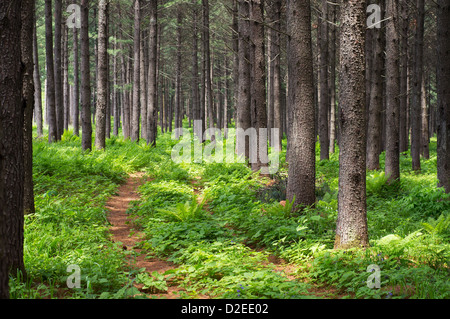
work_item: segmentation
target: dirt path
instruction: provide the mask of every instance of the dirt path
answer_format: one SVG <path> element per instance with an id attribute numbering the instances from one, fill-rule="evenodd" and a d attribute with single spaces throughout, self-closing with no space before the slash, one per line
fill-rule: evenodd
<path id="1" fill-rule="evenodd" d="M 145 178 L 143 173 L 136 173 L 130 175 L 125 184 L 118 188 L 117 195 L 113 197 L 107 202 L 106 207 L 109 211 L 108 215 L 108 219 L 111 224 L 110 231 L 114 242 L 121 242 L 125 250 L 134 252 L 129 255 L 128 262 L 131 267 L 139 269 L 144 267 L 149 274 L 155 271 L 161 274 L 168 270 L 176 268 L 176 265 L 167 261 L 153 257 L 147 258 L 147 254 L 141 250 L 135 247 L 142 239 L 144 235 L 134 229 L 133 222 L 126 213 L 132 201 L 136 201 L 140 198 L 137 191 L 138 187 L 146 182 Z M 182 290 L 180 287 L 170 285 L 168 281 L 168 293 L 151 294 L 147 294 L 149 297 L 171 299 L 179 298 L 177 293 Z M 142 289 L 142 285 L 134 284 L 138 289 Z"/>

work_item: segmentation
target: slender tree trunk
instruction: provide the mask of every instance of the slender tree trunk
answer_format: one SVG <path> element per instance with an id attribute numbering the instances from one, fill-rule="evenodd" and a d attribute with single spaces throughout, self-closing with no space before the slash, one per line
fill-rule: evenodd
<path id="1" fill-rule="evenodd" d="M 58 138 L 56 111 L 55 81 L 53 49 L 52 5 L 52 0 L 45 0 L 46 32 L 46 56 L 47 78 L 47 91 L 46 100 L 48 104 L 48 122 L 49 126 L 48 130 L 49 134 L 49 143 L 55 142 Z"/>
<path id="2" fill-rule="evenodd" d="M 57 133 L 57 140 L 60 141 L 64 130 L 64 112 L 63 95 L 63 91 L 62 58 L 63 60 L 62 53 L 62 0 L 55 0 L 55 9 L 54 14 L 55 18 L 54 31 L 55 29 L 54 58 L 55 86 L 55 93 Z"/>
<path id="3" fill-rule="evenodd" d="M 147 137 L 147 94 L 148 82 L 147 84 L 148 72 L 148 46 L 147 48 L 148 41 L 146 41 L 146 32 L 143 30 L 141 30 L 140 53 L 140 66 L 141 64 L 140 73 L 140 95 L 141 125 L 141 138 L 146 139 Z"/>
<path id="4" fill-rule="evenodd" d="M 35 118 L 37 126 L 37 137 L 40 138 L 43 136 L 43 114 L 41 80 L 40 76 L 39 57 L 38 47 L 37 40 L 37 34 L 36 17 L 34 17 L 35 21 L 35 25 L 33 31 L 33 49 L 34 71 L 34 76 L 35 98 L 35 109 L 34 107 L 35 114 Z"/>
<path id="5" fill-rule="evenodd" d="M 90 72 L 89 49 L 89 0 L 81 0 L 81 34 L 80 38 L 81 62 L 81 110 L 82 132 L 82 148 L 84 151 L 92 149 L 92 135 L 91 112 L 91 99 Z"/>
<path id="6" fill-rule="evenodd" d="M 239 49 L 239 82 L 238 92 L 239 92 L 237 104 L 237 128 L 245 131 L 251 127 L 251 112 L 250 107 L 251 103 L 250 94 L 250 78 L 251 66 L 249 62 L 250 60 L 250 50 L 249 46 L 250 40 L 249 9 L 249 3 L 243 0 L 239 0 Z M 248 159 L 250 156 L 249 142 L 247 137 L 241 136 L 239 130 L 236 134 L 237 142 L 237 154 L 244 156 Z"/>
<path id="7" fill-rule="evenodd" d="M 78 44 L 79 46 L 78 37 L 78 28 L 73 28 L 73 67 L 74 85 L 74 89 L 73 95 L 74 95 L 73 118 L 74 134 L 79 137 L 79 94 L 80 96 L 79 89 L 79 51 Z"/>
<path id="8" fill-rule="evenodd" d="M 282 118 L 281 91 L 281 51 L 280 46 L 281 38 L 280 34 L 277 30 L 281 30 L 281 7 L 282 5 L 281 0 L 276 0 L 272 2 L 272 7 L 270 11 L 271 19 L 274 22 L 273 27 L 269 32 L 271 32 L 271 47 L 270 47 L 272 58 L 272 67 L 273 71 L 272 78 L 273 94 L 271 98 L 273 102 L 273 128 L 278 129 L 279 131 L 279 138 L 278 143 L 279 147 L 278 151 L 281 151 L 281 143 L 283 135 Z"/>
<path id="9" fill-rule="evenodd" d="M 399 145 L 401 153 L 408 151 L 409 145 L 409 138 L 407 122 L 408 98 L 408 32 L 409 28 L 408 11 L 408 0 L 400 0 L 401 20 L 401 30 L 400 37 L 401 53 L 400 57 L 401 61 L 400 78 L 400 116 Z"/>
<path id="10" fill-rule="evenodd" d="M 0 299 L 9 299 L 9 291 L 8 284 L 10 275 L 16 276 L 19 270 L 26 274 L 23 262 L 23 218 L 24 212 L 23 208 L 24 182 L 24 154 L 23 150 L 24 140 L 24 108 L 22 90 L 22 83 L 23 77 L 21 55 L 21 11 L 29 20 L 25 27 L 33 23 L 31 3 L 19 1 L 1 1 L 0 6 L 0 37 L 1 41 L 0 50 Z M 32 27 L 28 32 L 28 41 L 31 45 Z M 28 68 L 27 74 L 32 73 Z M 31 46 L 27 45 L 27 51 Z"/>
<path id="11" fill-rule="evenodd" d="M 437 136 L 438 140 L 437 153 L 437 169 L 439 186 L 444 188 L 447 193 L 450 193 L 450 2 L 443 0 L 438 0 L 438 20 L 437 35 L 438 51 L 437 85 L 438 99 L 437 116 L 438 120 L 437 127 Z"/>
<path id="12" fill-rule="evenodd" d="M 182 121 L 183 117 L 182 112 L 182 92 L 181 88 L 182 82 L 181 84 L 182 61 L 182 48 L 181 46 L 182 36 L 181 32 L 182 28 L 182 15 L 181 6 L 178 6 L 177 11 L 177 40 L 176 63 L 176 68 L 175 91 L 175 129 L 182 128 Z M 177 133 L 178 136 L 178 130 Z"/>
<path id="13" fill-rule="evenodd" d="M 421 152 L 422 156 L 426 159 L 430 159 L 429 146 L 429 116 L 427 104 L 427 94 L 426 85 L 425 72 L 422 73 L 421 90 Z"/>
<path id="14" fill-rule="evenodd" d="M 233 81 L 233 104 L 235 124 L 237 125 L 237 106 L 239 98 L 239 35 L 238 12 L 238 0 L 233 0 L 232 19 L 232 37 L 233 59 L 233 69 L 232 73 Z"/>
<path id="15" fill-rule="evenodd" d="M 336 26 L 332 25 L 330 33 L 330 46 L 331 44 L 330 53 L 330 80 L 329 84 L 330 94 L 330 101 L 329 134 L 329 153 L 335 153 L 336 129 L 336 46 L 336 39 L 337 33 Z M 336 9 L 334 5 L 332 5 L 330 13 L 330 18 L 333 23 L 336 23 Z"/>
<path id="16" fill-rule="evenodd" d="M 381 150 L 382 131 L 381 128 L 381 120 L 383 104 L 383 79 L 384 57 L 384 42 L 382 39 L 383 35 L 379 29 L 373 29 L 368 32 L 375 32 L 373 39 L 374 43 L 373 48 L 373 58 L 372 71 L 369 75 L 371 78 L 371 83 L 370 88 L 371 90 L 369 106 L 367 132 L 367 170 L 378 170 L 380 167 L 380 162 L 379 157 Z"/>
<path id="17" fill-rule="evenodd" d="M 107 61 L 108 57 L 107 52 L 108 41 L 107 36 L 107 26 L 108 4 L 108 0 L 100 0 L 99 5 L 98 39 L 98 65 L 97 88 L 96 126 L 95 143 L 96 149 L 104 149 L 106 142 L 106 118 L 107 96 L 107 82 L 108 78 L 107 69 Z"/>
<path id="18" fill-rule="evenodd" d="M 387 16 L 392 18 L 387 22 L 386 37 L 386 100 L 386 151 L 385 174 L 389 182 L 393 182 L 400 179 L 400 160 L 399 156 L 400 152 L 399 144 L 400 104 L 400 75 L 399 32 L 398 27 L 400 23 L 398 5 L 398 1 L 394 0 L 386 0 L 387 10 Z"/>
<path id="19" fill-rule="evenodd" d="M 340 116 L 340 160 L 338 206 L 338 213 L 335 244 L 335 249 L 344 249 L 354 247 L 365 247 L 369 245 L 367 228 L 366 205 L 366 147 L 365 124 L 365 47 L 366 9 L 363 1 L 350 0 L 341 2 L 340 67 L 340 96 L 339 100 Z"/>
<path id="20" fill-rule="evenodd" d="M 320 85 L 319 122 L 319 130 L 320 152 L 320 160 L 329 160 L 329 137 L 328 124 L 329 97 L 328 74 L 328 65 L 329 61 L 328 46 L 328 7 L 327 0 L 322 0 L 322 13 L 321 28 L 320 51 Z"/>
<path id="21" fill-rule="evenodd" d="M 194 121 L 201 121 L 201 108 L 199 94 L 199 81 L 198 74 L 199 76 L 198 63 L 198 10 L 197 1 L 193 0 L 192 4 L 193 8 L 192 15 L 193 28 L 192 41 L 192 89 L 192 117 Z M 197 126 L 198 131 L 194 132 L 201 142 L 203 139 L 203 128 Z"/>
<path id="22" fill-rule="evenodd" d="M 22 23 L 21 36 L 22 63 L 24 67 L 23 72 L 22 104 L 24 109 L 24 139 L 23 143 L 24 161 L 24 214 L 35 214 L 33 182 L 33 123 L 34 95 L 35 91 L 33 73 L 34 69 L 33 58 L 33 42 L 35 14 L 35 4 L 34 0 L 23 0 L 21 16 Z"/>
<path id="23" fill-rule="evenodd" d="M 253 91 L 251 104 L 252 110 L 252 127 L 256 129 L 257 143 L 255 160 L 252 164 L 252 169 L 255 171 L 261 170 L 262 175 L 268 175 L 267 165 L 268 161 L 267 136 L 267 130 L 264 134 L 264 129 L 267 129 L 266 94 L 266 81 L 265 58 L 264 25 L 264 2 L 261 0 L 253 0 L 250 2 L 251 36 L 253 61 L 252 70 L 253 80 L 251 84 L 253 87 Z"/>
<path id="24" fill-rule="evenodd" d="M 149 47 L 149 58 L 148 81 L 148 101 L 147 105 L 148 109 L 147 114 L 147 144 L 149 145 L 156 146 L 157 130 L 157 115 L 158 117 L 157 108 L 157 53 L 158 43 L 157 39 L 158 27 L 157 4 L 157 0 L 152 0 L 149 7 L 150 13 Z"/>
<path id="25" fill-rule="evenodd" d="M 287 191 L 287 199 L 291 200 L 295 199 L 295 206 L 312 206 L 315 202 L 315 118 L 313 64 L 311 30 L 311 9 L 309 0 L 286 0 L 287 31 L 291 33 L 288 37 L 288 47 L 287 51 L 288 61 L 289 92 L 288 111 L 290 121 L 288 143 L 289 154 L 288 159 L 289 165 Z"/>
<path id="26" fill-rule="evenodd" d="M 118 48 L 117 41 L 118 43 L 117 31 L 115 31 L 114 36 L 115 39 L 114 44 L 114 51 L 115 53 L 113 59 L 113 94 L 114 104 L 113 102 L 114 110 L 114 118 L 113 133 L 114 137 L 119 135 L 120 121 L 120 111 L 119 107 L 120 103 L 119 93 L 117 89 L 119 81 L 118 78 L 118 70 L 117 63 L 118 65 L 118 60 L 117 56 L 118 56 L 117 50 L 118 52 Z"/>
<path id="27" fill-rule="evenodd" d="M 202 0 L 203 17 L 203 21 L 204 39 L 203 46 L 205 57 L 205 63 L 206 67 L 205 72 L 205 83 L 206 95 L 206 104 L 208 115 L 209 125 L 210 129 L 214 127 L 213 106 L 212 80 L 211 60 L 210 47 L 210 42 L 209 9 L 209 0 Z"/>
<path id="28" fill-rule="evenodd" d="M 134 0 L 134 42 L 133 49 L 134 53 L 133 76 L 133 94 L 131 136 L 131 141 L 139 141 L 140 121 L 140 66 L 140 41 L 141 7 L 141 0 Z"/>
<path id="29" fill-rule="evenodd" d="M 418 12 L 415 39 L 415 50 L 414 54 L 415 56 L 413 78 L 411 114 L 411 146 L 412 168 L 413 170 L 417 171 L 421 169 L 420 159 L 421 139 L 421 87 L 423 68 L 423 50 L 424 44 L 423 40 L 424 36 L 424 0 L 417 0 L 417 4 Z"/>
<path id="30" fill-rule="evenodd" d="M 63 118 L 64 130 L 68 130 L 69 126 L 70 118 L 70 99 L 69 74 L 69 68 L 68 51 L 69 47 L 68 42 L 68 27 L 63 23 L 63 51 L 62 49 L 63 55 L 63 84 L 63 111 L 64 109 Z"/>

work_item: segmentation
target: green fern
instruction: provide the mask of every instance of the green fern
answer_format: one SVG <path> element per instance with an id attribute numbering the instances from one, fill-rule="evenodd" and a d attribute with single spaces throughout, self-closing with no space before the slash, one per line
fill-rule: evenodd
<path id="1" fill-rule="evenodd" d="M 450 220 L 450 214 L 441 214 L 436 220 L 432 218 L 428 218 L 428 222 L 425 222 L 421 223 L 422 226 L 429 234 L 434 235 L 442 235 L 445 237 L 449 236 Z"/>
<path id="2" fill-rule="evenodd" d="M 367 176 L 366 185 L 367 193 L 370 194 L 375 194 L 380 193 L 384 186 L 386 185 L 387 179 L 384 172 L 382 171 L 377 171 Z"/>
<path id="3" fill-rule="evenodd" d="M 285 218 L 289 217 L 293 211 L 293 208 L 295 200 L 295 196 L 294 196 L 292 201 L 287 200 L 286 198 L 285 205 L 283 205 L 280 203 L 277 204 L 265 210 L 268 214 Z"/>
<path id="4" fill-rule="evenodd" d="M 194 195 L 192 200 L 184 203 L 178 203 L 175 207 L 167 209 L 162 209 L 158 208 L 157 211 L 171 217 L 177 221 L 184 222 L 189 220 L 198 219 L 204 216 L 204 212 L 203 208 L 206 201 L 206 197 L 205 195 L 201 201 L 199 201 L 197 196 Z"/>

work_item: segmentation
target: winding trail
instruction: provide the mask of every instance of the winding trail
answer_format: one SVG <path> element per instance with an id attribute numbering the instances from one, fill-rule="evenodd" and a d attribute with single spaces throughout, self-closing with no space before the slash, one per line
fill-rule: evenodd
<path id="1" fill-rule="evenodd" d="M 162 274 L 168 270 L 178 268 L 175 264 L 152 256 L 148 256 L 145 252 L 135 246 L 143 239 L 144 234 L 135 230 L 132 220 L 127 212 L 130 207 L 132 202 L 141 199 L 137 190 L 139 186 L 150 180 L 145 178 L 144 173 L 140 172 L 129 175 L 125 183 L 118 188 L 116 196 L 111 197 L 105 206 L 108 211 L 108 220 L 111 224 L 110 231 L 113 241 L 122 243 L 122 249 L 133 252 L 128 255 L 128 263 L 130 267 L 138 269 L 145 268 L 147 273 L 151 274 L 155 271 Z M 142 291 L 149 297 L 154 298 L 174 299 L 179 298 L 178 292 L 183 289 L 168 282 L 168 291 L 165 293 L 156 293 L 154 294 Z M 133 285 L 141 291 L 143 284 L 135 284 Z"/>

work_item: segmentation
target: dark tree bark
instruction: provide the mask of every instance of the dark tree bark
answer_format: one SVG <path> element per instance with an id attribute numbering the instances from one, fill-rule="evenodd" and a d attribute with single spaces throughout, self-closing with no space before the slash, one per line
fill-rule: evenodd
<path id="1" fill-rule="evenodd" d="M 97 97 L 96 118 L 95 147 L 98 149 L 104 149 L 106 144 L 106 126 L 107 90 L 107 83 L 108 79 L 107 68 L 107 61 L 108 57 L 107 50 L 108 45 L 107 30 L 108 0 L 100 0 L 99 5 L 98 18 L 99 16 L 98 29 L 98 65 L 97 88 Z"/>
<path id="2" fill-rule="evenodd" d="M 33 32 L 33 49 L 34 71 L 34 76 L 35 98 L 35 109 L 34 107 L 35 115 L 35 119 L 37 126 L 37 137 L 40 138 L 43 136 L 43 115 L 42 96 L 42 92 L 41 85 L 42 85 L 40 76 L 39 57 L 38 47 L 37 40 L 37 34 L 36 17 L 34 17 L 35 21 L 35 24 Z"/>
<path id="3" fill-rule="evenodd" d="M 412 168 L 415 172 L 421 169 L 420 157 L 421 141 L 421 86 L 423 69 L 424 25 L 424 0 L 417 0 L 417 9 L 418 11 L 415 38 L 414 62 L 412 90 L 411 117 L 411 146 Z"/>
<path id="4" fill-rule="evenodd" d="M 371 79 L 370 89 L 371 89 L 369 106 L 367 132 L 367 170 L 378 170 L 380 166 L 379 156 L 381 151 L 381 137 L 382 133 L 381 128 L 381 118 L 383 106 L 383 79 L 384 57 L 384 42 L 382 39 L 382 32 L 378 29 L 373 29 L 368 32 L 374 32 L 373 41 L 374 41 L 373 48 L 373 55 L 372 71 L 370 75 Z"/>
<path id="5" fill-rule="evenodd" d="M 199 84 L 198 53 L 198 10 L 197 1 L 193 0 L 192 5 L 192 21 L 193 25 L 192 44 L 192 100 L 192 119 L 195 121 L 201 121 L 201 108 L 199 94 Z M 201 126 L 195 133 L 201 142 L 203 138 L 203 129 Z"/>
<path id="6" fill-rule="evenodd" d="M 35 209 L 34 201 L 33 178 L 33 111 L 35 102 L 34 97 L 35 92 L 33 74 L 34 70 L 33 57 L 33 42 L 35 15 L 35 5 L 34 0 L 22 0 L 22 14 L 21 18 L 22 22 L 21 39 L 22 63 L 24 67 L 23 72 L 22 104 L 24 109 L 24 141 L 23 145 L 24 159 L 24 214 L 35 214 Z"/>
<path id="7" fill-rule="evenodd" d="M 136 142 L 139 141 L 140 123 L 140 69 L 140 41 L 141 7 L 141 0 L 134 0 L 134 27 L 133 50 L 134 55 L 133 74 L 133 99 L 132 110 L 131 133 L 131 140 Z"/>
<path id="8" fill-rule="evenodd" d="M 182 71 L 182 32 L 181 34 L 182 28 L 182 15 L 181 6 L 179 5 L 177 9 L 177 31 L 176 35 L 177 39 L 176 64 L 176 68 L 175 91 L 175 128 L 177 129 L 182 127 L 183 114 L 182 111 L 182 85 L 181 81 Z"/>
<path id="9" fill-rule="evenodd" d="M 54 13 L 55 19 L 54 28 L 55 32 L 54 53 L 54 60 L 55 82 L 55 95 L 57 134 L 57 140 L 60 141 L 64 130 L 64 115 L 63 92 L 63 86 L 62 63 L 63 58 L 62 55 L 62 0 L 55 0 L 55 9 Z"/>
<path id="10" fill-rule="evenodd" d="M 58 138 L 56 110 L 55 82 L 54 62 L 53 47 L 52 4 L 52 0 L 45 0 L 45 13 L 46 45 L 46 49 L 47 85 L 46 91 L 47 111 L 48 123 L 49 127 L 48 129 L 49 135 L 48 137 L 49 143 L 56 142 Z"/>
<path id="11" fill-rule="evenodd" d="M 337 31 L 337 27 L 331 24 L 330 39 L 330 81 L 329 83 L 330 95 L 329 130 L 329 153 L 335 153 L 336 131 L 336 49 L 337 45 L 336 43 Z M 336 23 L 336 19 L 337 17 L 336 12 L 336 8 L 333 4 L 330 11 L 330 18 L 333 23 Z"/>
<path id="12" fill-rule="evenodd" d="M 399 115 L 400 105 L 400 76 L 399 69 L 400 65 L 399 42 L 399 32 L 398 27 L 400 23 L 398 5 L 398 1 L 392 0 L 386 0 L 387 9 L 386 12 L 387 16 L 391 18 L 387 23 L 386 32 L 386 108 L 386 151 L 385 174 L 389 182 L 400 180 L 400 160 L 399 156 L 400 152 L 399 143 L 399 129 L 400 119 Z"/>
<path id="13" fill-rule="evenodd" d="M 147 137 L 147 109 L 148 109 L 147 105 L 148 85 L 147 81 L 148 77 L 148 45 L 147 47 L 148 42 L 146 38 L 146 32 L 141 29 L 140 52 L 140 101 L 141 123 L 141 138 L 146 139 Z"/>
<path id="14" fill-rule="evenodd" d="M 90 68 L 89 55 L 89 0 L 81 0 L 81 37 L 80 41 L 81 59 L 81 110 L 82 132 L 82 148 L 84 151 L 92 149 L 92 139 L 91 104 Z"/>
<path id="15" fill-rule="evenodd" d="M 68 30 L 67 26 L 63 23 L 63 36 L 62 57 L 62 61 L 63 95 L 63 131 L 68 130 L 69 126 L 70 118 L 70 99 L 69 74 L 69 70 L 68 51 L 69 47 L 68 40 Z"/>
<path id="16" fill-rule="evenodd" d="M 74 103 L 73 108 L 73 120 L 74 134 L 79 137 L 79 79 L 79 51 L 78 44 L 79 46 L 78 35 L 78 28 L 73 28 L 73 66 L 74 86 L 73 99 Z"/>
<path id="17" fill-rule="evenodd" d="M 157 55 L 158 41 L 157 42 L 158 31 L 157 0 L 152 0 L 149 7 L 150 15 L 149 45 L 149 58 L 148 81 L 148 101 L 147 105 L 148 109 L 147 114 L 147 144 L 149 145 L 156 146 L 157 130 L 157 118 L 158 114 L 157 109 Z"/>
<path id="18" fill-rule="evenodd" d="M 338 214 L 335 243 L 335 249 L 345 249 L 353 247 L 365 247 L 369 245 L 367 228 L 366 205 L 366 153 L 365 118 L 365 49 L 366 9 L 363 1 L 350 0 L 340 2 L 341 7 L 340 62 L 340 96 L 339 100 L 340 118 L 340 160 L 338 206 Z"/>
<path id="19" fill-rule="evenodd" d="M 250 94 L 250 78 L 251 66 L 249 62 L 250 60 L 250 50 L 249 46 L 250 40 L 249 7 L 249 3 L 243 0 L 239 0 L 239 9 L 238 13 L 239 19 L 238 25 L 239 31 L 239 73 L 238 90 L 237 113 L 237 128 L 246 131 L 251 125 L 251 112 L 250 107 L 251 103 Z M 240 136 L 238 131 L 236 135 L 237 141 L 237 154 L 244 156 L 248 159 L 250 155 L 249 142 L 246 136 L 245 140 Z M 241 142 L 246 144 L 244 145 L 238 144 Z"/>
<path id="20" fill-rule="evenodd" d="M 422 156 L 426 159 L 430 159 L 429 146 L 429 111 L 427 103 L 426 77 L 425 72 L 422 73 L 421 88 L 421 152 Z"/>
<path id="21" fill-rule="evenodd" d="M 252 79 L 251 83 L 252 87 L 251 104 L 252 127 L 256 129 L 256 155 L 252 164 L 253 171 L 260 171 L 264 175 L 268 175 L 267 166 L 268 161 L 267 156 L 268 152 L 267 147 L 267 132 L 265 133 L 260 129 L 267 129 L 266 94 L 265 46 L 264 37 L 264 5 L 262 0 L 251 0 L 250 5 L 251 35 L 251 41 L 252 47 L 251 51 L 253 64 L 252 67 Z"/>
<path id="22" fill-rule="evenodd" d="M 438 122 L 437 123 L 437 135 L 438 141 L 437 166 L 439 186 L 444 188 L 447 193 L 450 193 L 450 2 L 443 0 L 438 0 L 438 16 L 437 39 L 438 46 L 437 79 L 438 104 L 437 113 Z"/>
<path id="23" fill-rule="evenodd" d="M 207 112 L 208 114 L 209 128 L 214 128 L 213 105 L 213 99 L 211 71 L 211 64 L 210 41 L 210 36 L 209 13 L 209 0 L 202 0 L 203 24 L 204 39 L 203 40 L 203 46 L 205 61 L 205 84 L 206 96 L 205 94 Z"/>
<path id="24" fill-rule="evenodd" d="M 272 80 L 273 94 L 271 98 L 273 105 L 273 128 L 279 129 L 279 138 L 278 143 L 280 147 L 279 151 L 281 151 L 281 143 L 283 135 L 282 128 L 282 120 L 281 97 L 281 39 L 280 32 L 276 31 L 281 29 L 281 9 L 282 5 L 281 0 L 274 0 L 270 8 L 270 18 L 273 23 L 273 29 L 268 30 L 271 34 L 271 43 L 270 47 L 272 60 L 271 59 L 272 69 Z"/>
<path id="25" fill-rule="evenodd" d="M 24 155 L 23 151 L 24 135 L 24 107 L 22 97 L 21 29 L 21 10 L 29 17 L 28 26 L 33 23 L 31 3 L 19 1 L 1 1 L 0 6 L 0 37 L 1 41 L 0 50 L 0 299 L 9 299 L 9 274 L 16 275 L 20 271 L 26 275 L 23 259 L 23 225 L 24 165 Z M 27 51 L 31 49 L 32 28 L 28 35 Z M 30 74 L 32 70 L 24 71 Z"/>
<path id="26" fill-rule="evenodd" d="M 409 30 L 408 7 L 408 0 L 400 0 L 401 20 L 401 28 L 400 37 L 401 53 L 400 57 L 401 61 L 400 78 L 400 121 L 399 142 L 400 152 L 402 153 L 408 151 L 409 145 L 409 132 L 407 122 L 408 100 L 409 100 L 408 89 L 408 34 Z"/>
<path id="27" fill-rule="evenodd" d="M 233 59 L 233 69 L 232 73 L 233 81 L 233 102 L 234 116 L 235 122 L 237 125 L 237 106 L 239 98 L 239 40 L 238 5 L 238 0 L 233 0 L 232 15 L 232 27 L 231 25 L 232 33 L 232 37 Z"/>
<path id="28" fill-rule="evenodd" d="M 287 199 L 291 200 L 295 197 L 295 206 L 309 206 L 315 203 L 315 119 L 314 86 L 311 28 L 311 9 L 309 0 L 288 0 L 286 5 L 287 29 L 289 33 L 287 50 L 289 83 L 288 102 L 288 112 L 290 120 L 288 139 L 288 146 L 289 152 L 288 159 L 289 165 L 287 191 Z"/>
<path id="29" fill-rule="evenodd" d="M 329 129 L 328 131 L 329 123 L 328 119 L 329 101 L 328 72 L 329 55 L 328 52 L 328 9 L 327 0 L 321 0 L 322 6 L 321 28 L 320 47 L 320 88 L 319 119 L 319 130 L 320 152 L 320 160 L 329 160 Z"/>

